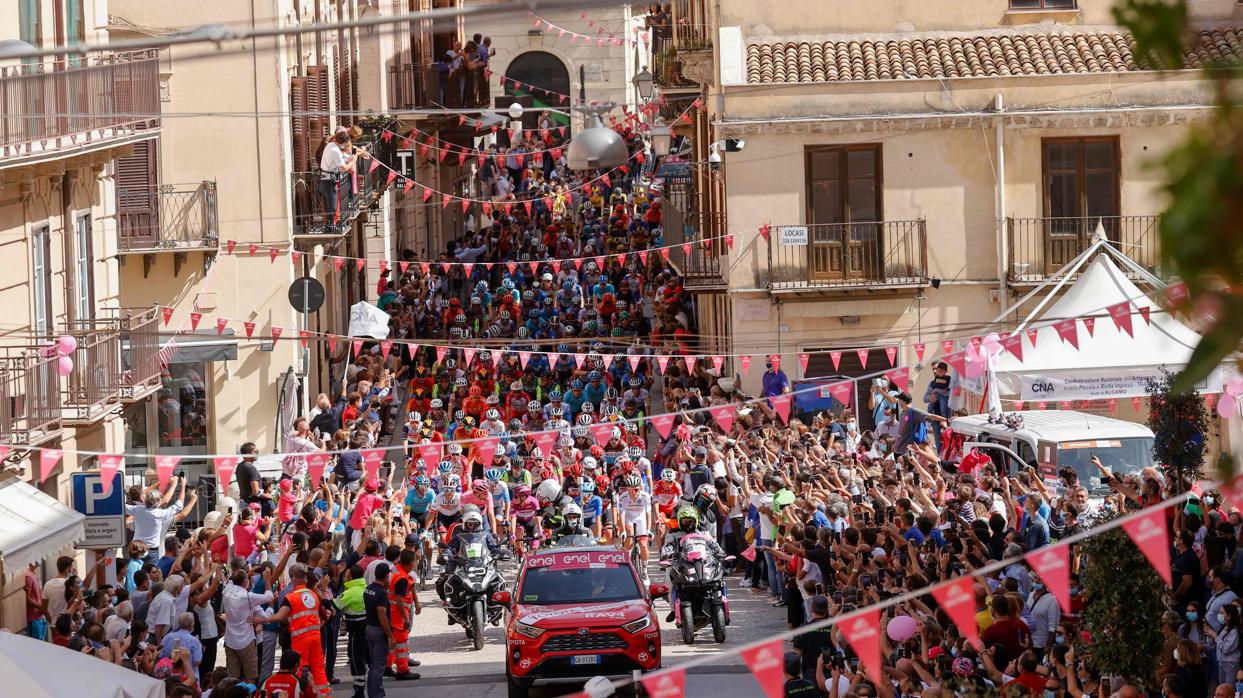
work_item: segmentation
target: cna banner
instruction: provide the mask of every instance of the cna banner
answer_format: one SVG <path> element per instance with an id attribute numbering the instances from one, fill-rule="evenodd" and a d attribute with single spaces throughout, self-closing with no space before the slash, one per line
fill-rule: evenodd
<path id="1" fill-rule="evenodd" d="M 1040 374 L 1034 373 L 1018 374 L 1021 384 L 1019 400 L 1055 402 L 1059 401 L 1122 398 L 1146 395 L 1145 386 L 1149 379 L 1160 379 L 1160 371 L 1156 367 L 1114 370 L 1094 369 L 1080 373 Z M 1208 381 L 1204 381 L 1201 390 L 1206 390 Z"/>

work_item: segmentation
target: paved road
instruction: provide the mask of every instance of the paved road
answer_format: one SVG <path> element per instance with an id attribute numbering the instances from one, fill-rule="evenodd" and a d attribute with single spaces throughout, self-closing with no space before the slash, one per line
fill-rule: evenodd
<path id="1" fill-rule="evenodd" d="M 412 682 L 386 681 L 386 693 L 395 697 L 426 696 L 456 688 L 469 691 L 472 698 L 499 698 L 506 695 L 503 658 L 504 640 L 502 628 L 487 628 L 485 648 L 473 652 L 461 627 L 448 625 L 433 588 L 418 595 L 424 606 L 423 613 L 415 618 L 411 634 L 411 648 L 423 665 L 418 669 L 423 678 Z M 694 657 L 717 656 L 709 665 L 690 671 L 687 696 L 762 696 L 759 687 L 736 655 L 722 655 L 722 648 L 730 648 L 785 630 L 785 610 L 771 608 L 768 595 L 737 588 L 739 577 L 729 577 L 732 620 L 727 641 L 722 646 L 712 642 L 708 631 L 701 631 L 694 646 L 681 644 L 678 628 L 662 620 L 669 609 L 664 601 L 657 601 L 657 612 L 662 621 L 663 666 L 672 666 Z M 334 696 L 349 696 L 349 675 L 342 646 L 336 675 L 343 681 L 335 687 Z M 661 574 L 652 572 L 654 582 Z"/>

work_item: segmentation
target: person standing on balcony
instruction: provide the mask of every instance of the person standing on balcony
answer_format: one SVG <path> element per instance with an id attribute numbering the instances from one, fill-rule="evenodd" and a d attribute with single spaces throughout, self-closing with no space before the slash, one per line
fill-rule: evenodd
<path id="1" fill-rule="evenodd" d="M 355 156 L 345 153 L 351 138 L 346 130 L 342 130 L 337 132 L 324 150 L 320 162 L 319 192 L 324 204 L 324 211 L 329 222 L 334 225 L 339 223 L 342 196 L 341 185 L 345 176 L 354 169 Z"/>

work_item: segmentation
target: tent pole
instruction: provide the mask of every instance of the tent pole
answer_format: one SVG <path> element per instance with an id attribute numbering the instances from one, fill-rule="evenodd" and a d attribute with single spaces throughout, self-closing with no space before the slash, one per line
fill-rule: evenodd
<path id="1" fill-rule="evenodd" d="M 1155 288 L 1160 289 L 1165 288 L 1168 284 L 1160 279 L 1144 268 L 1131 258 L 1121 251 L 1116 249 L 1111 245 L 1106 244 L 1104 247 L 1111 256 L 1122 266 L 1132 271 L 1141 277 L 1145 281 Z"/>
<path id="2" fill-rule="evenodd" d="M 1097 240 L 1068 265 L 1058 272 L 1059 279 L 1037 306 L 1031 311 L 1015 329 L 1014 333 L 1023 330 L 1032 318 L 1037 316 L 1039 312 L 1043 309 L 1080 268 L 1099 248 L 1103 243 Z M 1049 282 L 1046 281 L 1031 292 L 1012 307 L 1019 307 L 1032 297 L 1046 288 Z M 998 322 L 1003 318 L 998 318 L 993 322 Z"/>

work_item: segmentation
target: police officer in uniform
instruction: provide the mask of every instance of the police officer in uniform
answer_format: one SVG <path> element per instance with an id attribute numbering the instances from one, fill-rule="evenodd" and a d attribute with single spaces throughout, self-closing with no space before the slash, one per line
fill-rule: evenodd
<path id="1" fill-rule="evenodd" d="M 366 587 L 363 594 L 365 621 L 365 635 L 367 644 L 369 661 L 366 681 L 366 698 L 382 698 L 386 695 L 383 686 L 384 671 L 389 650 L 395 647 L 396 643 L 389 621 L 389 592 L 388 587 L 389 567 L 385 565 L 377 565 L 375 571 L 374 581 Z"/>

